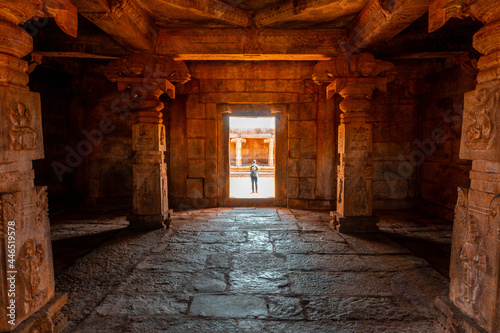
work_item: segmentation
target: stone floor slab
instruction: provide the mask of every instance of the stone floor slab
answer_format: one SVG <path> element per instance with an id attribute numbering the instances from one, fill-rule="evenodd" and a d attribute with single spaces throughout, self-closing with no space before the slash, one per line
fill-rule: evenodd
<path id="1" fill-rule="evenodd" d="M 264 317 L 268 316 L 267 306 L 264 299 L 259 297 L 244 295 L 202 295 L 194 297 L 188 314 L 195 316 L 223 318 L 241 318 Z"/>
<path id="2" fill-rule="evenodd" d="M 116 239 L 98 248 L 59 277 L 59 286 L 69 293 L 70 305 L 65 311 L 70 320 L 67 332 L 224 332 L 377 333 L 435 333 L 433 326 L 437 314 L 433 307 L 434 297 L 448 293 L 448 281 L 429 266 L 428 262 L 415 256 L 390 238 L 394 234 L 342 235 L 328 227 L 329 213 L 303 210 L 246 207 L 237 209 L 226 208 L 202 209 L 174 213 L 172 229 L 137 235 L 121 232 Z M 420 229 L 414 217 L 392 216 L 386 211 L 384 228 L 400 236 L 404 233 L 420 237 L 432 231 L 435 236 L 447 231 L 434 222 Z"/>

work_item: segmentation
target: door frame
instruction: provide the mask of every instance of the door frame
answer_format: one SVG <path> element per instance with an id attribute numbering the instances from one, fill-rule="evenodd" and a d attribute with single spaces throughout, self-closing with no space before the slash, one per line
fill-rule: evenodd
<path id="1" fill-rule="evenodd" d="M 217 146 L 218 152 L 217 156 L 218 198 L 217 202 L 219 206 L 233 207 L 244 206 L 280 206 L 285 207 L 287 200 L 287 182 L 288 148 L 288 104 L 247 104 L 217 104 L 218 122 L 218 139 Z M 275 133 L 276 137 L 275 148 L 275 198 L 254 199 L 250 198 L 230 198 L 230 170 L 229 153 L 230 149 L 229 130 L 229 119 L 231 116 L 252 117 L 276 117 L 276 126 Z"/>

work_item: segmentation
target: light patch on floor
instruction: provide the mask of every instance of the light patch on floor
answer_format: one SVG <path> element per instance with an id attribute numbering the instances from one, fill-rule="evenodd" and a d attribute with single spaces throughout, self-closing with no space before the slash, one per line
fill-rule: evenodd
<path id="1" fill-rule="evenodd" d="M 246 177 L 230 177 L 230 197 L 233 198 L 275 198 L 275 177 L 258 177 L 258 193 L 252 193 L 252 187 L 251 180 L 250 176 Z"/>

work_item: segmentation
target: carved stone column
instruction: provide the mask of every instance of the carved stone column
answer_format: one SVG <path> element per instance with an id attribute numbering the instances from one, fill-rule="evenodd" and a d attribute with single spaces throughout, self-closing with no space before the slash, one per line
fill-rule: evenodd
<path id="1" fill-rule="evenodd" d="M 388 80 L 394 73 L 394 68 L 392 64 L 375 60 L 371 54 L 364 53 L 352 56 L 348 64 L 345 58 L 317 64 L 313 77 L 317 83 L 323 83 L 330 79 L 335 79 L 327 88 L 327 98 L 329 99 L 336 93 L 340 94 L 344 99 L 339 105 L 342 112 L 338 135 L 338 147 L 340 155 L 340 164 L 338 170 L 337 212 L 332 212 L 332 222 L 339 232 L 345 233 L 378 231 L 377 225 L 378 219 L 372 216 L 372 162 L 371 158 L 372 146 L 372 126 L 370 119 L 369 111 L 371 104 L 370 99 L 375 88 L 385 91 Z"/>
<path id="2" fill-rule="evenodd" d="M 451 281 L 449 298 L 437 298 L 436 305 L 443 313 L 439 323 L 439 331 L 444 332 L 500 332 L 500 308 L 499 304 L 500 288 L 500 98 L 500 7 L 496 1 L 478 0 L 474 2 L 466 1 L 437 1 L 430 6 L 429 26 L 431 31 L 438 29 L 452 16 L 459 17 L 472 16 L 484 22 L 485 26 L 474 35 L 473 46 L 484 55 L 478 62 L 479 71 L 476 90 L 466 93 L 465 97 L 460 154 L 460 158 L 472 160 L 471 183 L 470 189 L 459 188 L 453 231 L 450 277 Z"/>
<path id="3" fill-rule="evenodd" d="M 166 134 L 162 111 L 164 106 L 158 97 L 166 92 L 171 98 L 175 98 L 175 87 L 167 78 L 174 79 L 183 83 L 190 79 L 190 75 L 184 63 L 178 63 L 169 58 L 138 54 L 134 54 L 125 59 L 111 62 L 106 69 L 105 73 L 109 80 L 118 82 L 118 88 L 121 92 L 129 88 L 133 103 L 132 131 L 134 156 L 133 165 L 133 206 L 132 213 L 129 217 L 130 228 L 148 230 L 165 228 L 169 226 L 171 213 L 168 202 L 167 165 L 165 161 L 166 141 Z"/>
<path id="4" fill-rule="evenodd" d="M 44 152 L 40 98 L 39 94 L 30 91 L 28 87 L 28 63 L 20 59 L 32 51 L 33 45 L 32 37 L 18 25 L 33 17 L 52 16 L 59 15 L 59 8 L 45 6 L 45 2 L 40 2 L 35 6 L 33 1 L 1 1 L 0 7 L 0 209 L 0 331 L 33 332 L 60 332 L 65 328 L 66 321 L 60 310 L 66 302 L 66 295 L 55 295 L 55 285 L 48 210 L 47 187 L 34 186 L 34 172 L 31 161 L 44 158 Z M 76 14 L 69 3 L 69 12 L 61 15 L 66 15 L 67 28 L 76 33 Z M 50 6 L 55 6 L 58 2 L 52 2 Z M 48 14 L 51 7 L 53 14 Z"/>
<path id="5" fill-rule="evenodd" d="M 234 138 L 230 141 L 232 142 L 235 142 L 236 150 L 236 165 L 237 167 L 241 167 L 242 165 L 242 143 L 246 142 L 246 140 L 242 138 Z"/>

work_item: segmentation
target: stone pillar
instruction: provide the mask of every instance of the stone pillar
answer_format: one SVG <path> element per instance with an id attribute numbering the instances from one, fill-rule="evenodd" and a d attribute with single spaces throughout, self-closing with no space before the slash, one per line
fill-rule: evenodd
<path id="1" fill-rule="evenodd" d="M 269 149 L 268 164 L 270 167 L 274 167 L 274 138 L 270 138 L 265 140 L 266 143 L 269 143 Z"/>
<path id="2" fill-rule="evenodd" d="M 133 146 L 134 155 L 133 166 L 133 210 L 129 218 L 131 228 L 146 229 L 154 229 L 165 228 L 169 227 L 171 211 L 168 207 L 167 172 L 167 166 L 165 162 L 166 140 L 166 134 L 161 111 L 164 105 L 158 98 L 166 91 L 156 85 L 156 87 L 149 89 L 135 110 L 135 122 L 132 126 Z"/>
<path id="3" fill-rule="evenodd" d="M 60 332 L 65 328 L 66 320 L 59 310 L 66 304 L 66 295 L 55 294 L 55 285 L 48 208 L 47 187 L 34 186 L 34 172 L 31 161 L 44 158 L 44 149 L 40 97 L 38 93 L 31 92 L 28 87 L 28 63 L 21 59 L 30 53 L 33 48 L 32 37 L 18 25 L 33 17 L 46 15 L 43 1 L 36 5 L 32 1 L 21 1 L 0 2 L 0 180 L 0 331 L 31 332 Z"/>
<path id="4" fill-rule="evenodd" d="M 478 66 L 480 71 L 477 78 L 478 83 L 476 89 L 465 94 L 460 153 L 460 158 L 472 160 L 471 181 L 470 189 L 459 188 L 453 232 L 450 274 L 450 291 L 449 298 L 437 298 L 436 304 L 443 314 L 439 320 L 438 329 L 442 332 L 487 332 L 491 333 L 500 331 L 500 205 L 500 8 L 496 1 L 479 0 L 470 4 L 465 1 L 437 1 L 430 6 L 429 30 L 436 30 L 452 16 L 464 17 L 471 16 L 484 22 L 485 26 L 474 35 L 473 46 L 484 55 L 479 61 Z M 455 11 L 448 10 L 449 5 L 454 5 Z"/>
<path id="5" fill-rule="evenodd" d="M 340 105 L 342 113 L 338 134 L 338 148 L 340 155 L 340 164 L 338 168 L 337 190 L 337 211 L 332 213 L 332 223 L 339 232 L 347 233 L 358 232 L 371 232 L 378 231 L 377 225 L 378 219 L 372 216 L 372 163 L 371 159 L 372 145 L 372 126 L 370 119 L 369 111 L 371 104 L 370 100 L 373 92 L 376 88 L 385 91 L 389 76 L 393 74 L 394 70 L 392 64 L 375 60 L 371 54 L 352 55 L 349 64 L 345 58 L 333 60 L 325 63 L 318 63 L 313 78 L 318 83 L 327 82 L 325 78 L 334 78 L 333 82 L 327 87 L 327 98 L 330 99 L 336 92 L 344 98 Z"/>
<path id="6" fill-rule="evenodd" d="M 246 142 L 246 140 L 242 138 L 233 138 L 232 140 L 231 138 L 231 142 L 235 142 L 236 148 L 236 165 L 237 167 L 241 167 L 242 165 L 242 143 Z"/>
<path id="7" fill-rule="evenodd" d="M 189 81 L 190 75 L 184 63 L 177 63 L 169 58 L 138 54 L 132 54 L 128 58 L 111 62 L 104 71 L 109 80 L 118 82 L 118 88 L 121 92 L 129 88 L 133 108 L 132 141 L 134 154 L 133 165 L 133 202 L 132 213 L 128 218 L 130 223 L 129 227 L 133 229 L 151 230 L 169 227 L 171 212 L 168 203 L 167 165 L 165 161 L 166 141 L 166 132 L 161 111 L 164 106 L 159 97 L 166 92 L 171 98 L 175 98 L 175 87 L 166 77 L 176 77 L 177 81 L 183 83 Z"/>

